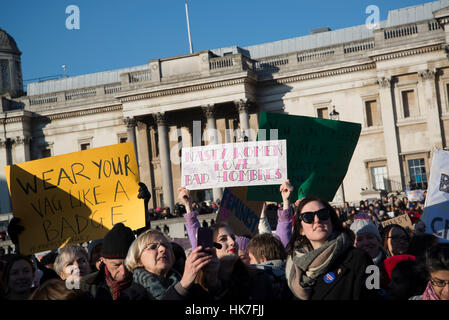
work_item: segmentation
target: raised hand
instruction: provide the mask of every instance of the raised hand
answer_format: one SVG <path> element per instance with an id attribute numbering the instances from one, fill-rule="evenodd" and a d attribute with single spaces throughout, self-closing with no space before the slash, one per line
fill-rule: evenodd
<path id="1" fill-rule="evenodd" d="M 183 187 L 179 187 L 181 188 L 178 188 L 178 198 L 181 202 L 181 203 L 185 205 L 186 209 L 186 213 L 187 213 L 191 212 L 192 208 L 192 201 L 190 193 L 190 191 Z"/>
<path id="2" fill-rule="evenodd" d="M 145 201 L 149 201 L 151 198 L 151 194 L 148 189 L 146 185 L 144 183 L 140 182 L 137 184 L 139 185 L 138 196 L 136 196 L 140 199 L 144 199 Z"/>
<path id="3" fill-rule="evenodd" d="M 294 189 L 292 185 L 291 185 L 289 180 L 287 180 L 280 186 L 280 190 L 282 198 L 284 202 L 288 201 L 289 197 L 290 197 L 291 193 L 293 190 Z"/>
<path id="4" fill-rule="evenodd" d="M 200 270 L 211 262 L 214 256 L 205 251 L 203 251 L 201 246 L 199 246 L 194 249 L 186 259 L 184 272 L 182 278 L 180 282 L 182 286 L 187 289 L 192 285 L 197 275 Z"/>
<path id="5" fill-rule="evenodd" d="M 12 242 L 16 245 L 18 244 L 18 237 L 21 232 L 24 231 L 24 227 L 20 225 L 19 226 L 20 220 L 20 219 L 21 218 L 13 217 L 10 222 L 7 228 L 7 231 L 10 238 Z"/>

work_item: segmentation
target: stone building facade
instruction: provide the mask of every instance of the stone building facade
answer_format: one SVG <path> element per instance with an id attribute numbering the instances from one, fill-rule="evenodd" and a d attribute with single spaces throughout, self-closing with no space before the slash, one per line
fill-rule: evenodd
<path id="1" fill-rule="evenodd" d="M 266 111 L 327 118 L 333 110 L 338 112 L 339 120 L 362 123 L 362 131 L 345 179 L 334 201 L 359 201 L 371 190 L 401 191 L 407 185 L 426 189 L 434 148 L 447 149 L 449 134 L 449 0 L 440 0 L 422 5 L 390 11 L 387 19 L 371 30 L 364 25 L 339 30 L 316 33 L 296 38 L 242 48 L 237 46 L 203 51 L 186 55 L 152 60 L 142 66 L 28 84 L 26 94 L 22 93 L 21 84 L 4 88 L 1 100 L 0 166 L 127 141 L 134 141 L 141 178 L 153 194 L 150 207 L 168 206 L 172 208 L 177 201 L 175 192 L 180 185 L 181 168 L 179 158 L 181 147 L 256 139 L 259 112 Z M 9 79 L 21 79 L 20 53 L 12 40 L 0 42 L 0 61 L 9 60 Z M 0 212 L 10 212 L 7 184 L 1 169 L 0 178 Z M 221 190 L 195 191 L 194 196 L 199 200 L 220 198 Z M 12 39 L 1 29 L 0 39 Z M 218 129 L 218 135 L 209 135 L 209 128 Z"/>

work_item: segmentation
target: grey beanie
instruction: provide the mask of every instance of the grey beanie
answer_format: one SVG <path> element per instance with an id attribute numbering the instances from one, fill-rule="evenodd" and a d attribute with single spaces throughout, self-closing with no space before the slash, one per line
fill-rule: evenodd
<path id="1" fill-rule="evenodd" d="M 381 243 L 381 239 L 380 234 L 377 228 L 373 223 L 368 220 L 362 219 L 357 219 L 351 224 L 350 228 L 354 233 L 356 235 L 367 233 L 370 233 L 376 236 L 376 237 Z"/>

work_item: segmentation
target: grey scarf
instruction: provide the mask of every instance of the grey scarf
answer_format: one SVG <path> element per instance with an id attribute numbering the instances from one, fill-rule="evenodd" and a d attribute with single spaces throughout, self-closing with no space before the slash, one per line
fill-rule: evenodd
<path id="1" fill-rule="evenodd" d="M 312 288 L 315 283 L 317 278 L 327 272 L 329 266 L 345 252 L 345 251 L 354 244 L 346 232 L 342 232 L 340 235 L 331 237 L 329 241 L 316 250 L 308 251 L 304 248 L 295 251 L 293 257 L 290 254 L 287 259 L 286 268 L 286 274 L 288 282 L 288 285 L 297 298 L 304 300 L 308 300 L 310 297 Z"/>
<path id="2" fill-rule="evenodd" d="M 133 270 L 133 281 L 143 286 L 147 291 L 152 299 L 160 299 L 163 295 L 170 287 L 175 285 L 181 278 L 179 274 L 175 270 L 171 269 L 165 278 L 160 277 L 154 274 L 149 272 L 142 267 L 139 267 Z"/>

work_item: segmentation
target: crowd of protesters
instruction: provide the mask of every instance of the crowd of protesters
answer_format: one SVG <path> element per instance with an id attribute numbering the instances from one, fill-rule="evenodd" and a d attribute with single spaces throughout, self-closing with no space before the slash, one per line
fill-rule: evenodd
<path id="1" fill-rule="evenodd" d="M 310 195 L 291 204 L 290 200 L 293 189 L 288 180 L 279 187 L 283 202 L 279 204 L 263 204 L 256 236 L 236 235 L 229 224 L 220 222 L 212 226 L 213 245 L 204 247 L 198 242 L 199 214 L 218 212 L 218 204 L 194 203 L 188 190 L 182 187 L 178 191 L 178 203 L 173 213 L 166 209 L 146 210 L 147 221 L 176 217 L 184 217 L 191 249 L 185 250 L 162 232 L 152 228 L 149 222 L 145 228 L 133 231 L 122 223 L 116 224 L 103 238 L 89 242 L 87 248 L 77 244 L 69 244 L 38 259 L 34 255 L 24 256 L 19 253 L 3 255 L 0 260 L 0 299 L 14 300 L 152 300 L 216 301 L 277 300 L 449 300 L 449 244 L 441 243 L 435 236 L 425 233 L 422 221 L 423 202 L 410 202 L 404 197 L 393 196 L 371 201 L 362 201 L 356 205 L 345 203 L 343 207 L 331 206 L 326 200 Z M 19 219 L 12 220 L 7 230 L 12 241 L 18 244 L 18 234 L 23 231 Z M 391 223 L 383 228 L 382 222 L 404 214 L 410 217 L 412 228 Z M 145 186 L 140 183 L 139 198 L 145 199 L 146 207 L 151 196 Z M 274 209 L 277 216 L 275 225 L 269 221 L 269 211 Z"/>
<path id="2" fill-rule="evenodd" d="M 174 209 L 172 214 L 169 207 L 162 208 L 158 207 L 154 209 L 149 209 L 149 217 L 150 221 L 169 219 L 176 218 L 182 218 L 186 212 L 186 208 L 183 204 L 177 203 Z M 219 200 L 209 203 L 205 201 L 201 202 L 193 201 L 192 205 L 194 210 L 198 212 L 201 215 L 206 214 L 217 213 L 219 209 Z"/>

